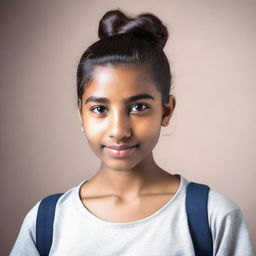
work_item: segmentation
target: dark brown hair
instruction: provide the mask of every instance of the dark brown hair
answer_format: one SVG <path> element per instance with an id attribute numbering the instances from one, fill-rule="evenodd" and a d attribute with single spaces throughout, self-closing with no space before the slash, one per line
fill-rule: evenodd
<path id="1" fill-rule="evenodd" d="M 168 32 L 166 27 L 162 24 L 161 20 L 151 13 L 145 13 L 133 18 L 129 17 L 119 10 L 110 10 L 102 18 L 99 23 L 98 35 L 100 39 L 86 49 L 86 50 L 81 57 L 78 67 L 77 74 L 77 93 L 78 99 L 81 99 L 84 91 L 84 87 L 89 83 L 93 76 L 95 66 L 130 64 L 134 64 L 140 66 L 145 70 L 160 92 L 162 96 L 162 103 L 167 103 L 169 99 L 168 95 L 170 90 L 172 77 L 168 60 L 163 50 L 164 47 L 168 38 Z"/>

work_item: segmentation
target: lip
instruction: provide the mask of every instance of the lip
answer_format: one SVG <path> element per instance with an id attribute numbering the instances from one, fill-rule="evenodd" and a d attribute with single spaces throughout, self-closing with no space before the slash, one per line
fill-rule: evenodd
<path id="1" fill-rule="evenodd" d="M 132 146 L 124 145 L 118 145 L 120 146 L 114 145 L 110 145 L 112 146 L 104 146 L 103 150 L 110 156 L 113 157 L 126 157 L 131 155 L 135 150 L 137 146 L 137 145 Z"/>
<path id="2" fill-rule="evenodd" d="M 128 145 L 122 144 L 120 145 L 116 145 L 104 146 L 111 149 L 119 150 L 123 150 L 137 146 L 135 145 Z"/>

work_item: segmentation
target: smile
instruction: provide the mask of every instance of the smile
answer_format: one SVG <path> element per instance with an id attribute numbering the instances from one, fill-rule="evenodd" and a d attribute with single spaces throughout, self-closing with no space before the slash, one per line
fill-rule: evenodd
<path id="1" fill-rule="evenodd" d="M 109 156 L 114 157 L 126 157 L 130 155 L 135 151 L 136 147 L 137 146 L 135 146 L 125 149 L 116 149 L 105 147 L 103 149 Z"/>

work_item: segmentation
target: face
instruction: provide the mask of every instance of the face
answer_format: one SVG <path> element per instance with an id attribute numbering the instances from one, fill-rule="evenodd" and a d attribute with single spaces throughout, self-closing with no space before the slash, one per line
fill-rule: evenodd
<path id="1" fill-rule="evenodd" d="M 172 98 L 170 103 L 163 107 L 161 101 L 161 94 L 156 88 L 152 81 L 148 79 L 146 73 L 133 66 L 126 65 L 122 66 L 96 66 L 93 77 L 90 83 L 86 86 L 82 98 L 79 102 L 80 115 L 85 135 L 93 151 L 101 160 L 104 168 L 109 168 L 113 170 L 129 170 L 146 161 L 152 155 L 152 151 L 156 144 L 160 134 L 161 126 L 170 119 L 174 106 Z"/>

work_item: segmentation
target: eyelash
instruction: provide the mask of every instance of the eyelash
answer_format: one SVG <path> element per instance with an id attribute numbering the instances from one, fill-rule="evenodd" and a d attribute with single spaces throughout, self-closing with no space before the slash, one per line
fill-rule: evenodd
<path id="1" fill-rule="evenodd" d="M 140 111 L 135 111 L 137 112 L 141 112 L 145 110 L 151 108 L 146 104 L 139 103 L 134 105 L 129 109 L 131 109 L 135 106 L 139 106 L 140 105 L 146 107 L 144 109 Z M 101 107 L 101 108 L 105 108 L 106 110 L 106 107 L 101 105 L 96 105 L 98 106 L 95 106 L 91 108 L 90 107 L 90 111 L 96 113 L 97 114 L 94 110 Z M 103 113 L 98 113 L 101 114 Z"/>

